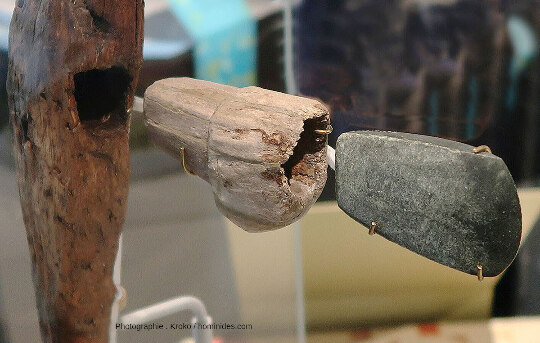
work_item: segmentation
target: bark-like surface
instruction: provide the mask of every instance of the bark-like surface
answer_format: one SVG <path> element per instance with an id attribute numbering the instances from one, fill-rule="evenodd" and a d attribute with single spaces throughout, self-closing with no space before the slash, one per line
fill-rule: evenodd
<path id="1" fill-rule="evenodd" d="M 15 131 L 14 152 L 16 160 L 21 203 L 33 265 L 33 272 L 43 342 L 107 342 L 110 316 L 115 290 L 112 280 L 113 265 L 121 229 L 125 217 L 129 171 L 128 139 L 130 106 L 142 59 L 143 19 L 143 0 L 98 1 L 94 0 L 18 0 L 11 23 L 10 38 L 8 88 L 11 120 Z"/>
<path id="2" fill-rule="evenodd" d="M 326 181 L 327 164 L 326 159 L 326 135 L 315 131 L 327 129 L 329 121 L 328 109 L 318 101 L 271 91 L 255 87 L 239 88 L 185 78 L 160 80 L 147 89 L 145 96 L 145 114 L 150 136 L 154 142 L 181 159 L 181 147 L 185 148 L 185 165 L 187 169 L 209 182 L 214 192 L 216 203 L 221 212 L 232 221 L 247 231 L 261 231 L 275 229 L 288 225 L 304 214 L 318 198 Z"/>

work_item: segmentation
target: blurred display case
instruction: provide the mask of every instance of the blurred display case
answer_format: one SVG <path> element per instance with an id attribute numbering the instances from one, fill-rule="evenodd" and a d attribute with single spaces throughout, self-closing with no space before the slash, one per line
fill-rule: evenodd
<path id="1" fill-rule="evenodd" d="M 351 0 L 306 0 L 294 8 L 294 51 L 297 88 L 300 94 L 320 98 L 331 106 L 334 131 L 330 138 L 332 144 L 342 132 L 360 129 L 374 129 L 400 131 L 438 136 L 466 142 L 473 145 L 486 144 L 507 163 L 514 177 L 519 181 L 538 182 L 540 173 L 540 142 L 537 138 L 540 129 L 539 108 L 539 64 L 540 6 L 537 1 L 420 0 L 361 1 Z"/>
<path id="2" fill-rule="evenodd" d="M 331 202 L 318 203 L 298 225 L 299 241 L 293 227 L 257 235 L 246 233 L 223 218 L 215 207 L 209 185 L 183 173 L 179 162 L 148 145 L 141 117 L 133 117 L 131 139 L 131 182 L 128 213 L 124 229 L 123 284 L 128 294 L 125 313 L 179 295 L 194 295 L 203 300 L 215 322 L 253 324 L 253 331 L 216 331 L 227 342 L 297 342 L 303 339 L 303 328 L 316 332 L 440 320 L 487 319 L 491 314 L 496 278 L 479 283 L 475 279 L 422 258 L 378 237 L 370 237 Z M 512 40 L 512 29 L 539 37 L 539 9 L 536 0 L 504 1 L 442 0 L 306 0 L 293 2 L 295 78 L 300 94 L 320 98 L 331 106 L 334 129 L 331 145 L 341 132 L 363 128 L 407 131 L 490 145 L 510 166 L 518 180 L 537 180 L 539 173 L 539 80 L 538 49 L 520 49 L 520 43 Z M 40 341 L 28 250 L 16 186 L 5 100 L 0 102 L 0 312 L 3 339 L 9 342 L 35 342 Z M 166 1 L 146 0 L 145 58 L 138 91 L 139 96 L 155 80 L 176 76 L 196 76 L 194 38 Z M 282 1 L 249 0 L 244 3 L 256 25 L 256 80 L 261 87 L 282 91 L 285 87 Z M 14 0 L 0 0 L 0 30 L 0 99 L 6 99 L 5 88 L 7 27 Z M 176 341 L 188 339 L 190 332 L 123 332 L 118 333 L 119 342 Z M 532 226 L 540 211 L 537 190 L 520 190 L 526 229 Z M 190 322 L 186 313 L 165 318 L 166 322 Z M 327 336 L 315 334 L 308 341 L 333 341 Z M 325 199 L 333 198 L 333 184 L 330 178 Z"/>

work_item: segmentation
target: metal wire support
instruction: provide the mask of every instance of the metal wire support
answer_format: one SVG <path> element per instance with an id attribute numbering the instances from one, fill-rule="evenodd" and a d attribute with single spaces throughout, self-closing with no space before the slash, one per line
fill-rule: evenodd
<path id="1" fill-rule="evenodd" d="M 482 281 L 484 278 L 483 273 L 483 269 L 482 265 L 477 265 L 477 276 L 479 281 Z"/>
<path id="2" fill-rule="evenodd" d="M 374 235 L 376 232 L 377 227 L 378 229 L 378 224 L 374 221 L 372 221 L 370 225 L 369 231 L 369 235 Z"/>
<path id="3" fill-rule="evenodd" d="M 480 153 L 486 152 L 492 154 L 492 152 L 488 145 L 481 145 L 480 146 L 473 148 L 473 153 L 477 154 Z"/>
<path id="4" fill-rule="evenodd" d="M 185 158 L 185 148 L 183 147 L 179 149 L 181 149 L 181 160 L 184 171 L 188 174 L 194 176 L 196 176 L 196 174 L 192 172 L 186 167 Z"/>
<path id="5" fill-rule="evenodd" d="M 326 129 L 320 129 L 314 130 L 315 133 L 324 135 L 328 135 L 333 132 L 333 127 L 330 125 L 328 125 Z"/>

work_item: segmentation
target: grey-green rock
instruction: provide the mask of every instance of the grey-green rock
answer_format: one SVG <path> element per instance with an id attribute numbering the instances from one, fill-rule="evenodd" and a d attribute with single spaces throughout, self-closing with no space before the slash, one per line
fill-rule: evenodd
<path id="1" fill-rule="evenodd" d="M 336 154 L 336 190 L 338 205 L 349 215 L 359 222 L 369 227 L 372 221 L 377 223 L 376 233 L 431 260 L 470 274 L 477 274 L 478 265 L 482 266 L 484 276 L 497 276 L 513 261 L 519 247 L 521 236 L 521 210 L 514 182 L 503 160 L 487 152 L 474 154 L 472 146 L 439 138 L 403 133 L 372 131 L 358 131 L 342 134 L 337 141 Z"/>

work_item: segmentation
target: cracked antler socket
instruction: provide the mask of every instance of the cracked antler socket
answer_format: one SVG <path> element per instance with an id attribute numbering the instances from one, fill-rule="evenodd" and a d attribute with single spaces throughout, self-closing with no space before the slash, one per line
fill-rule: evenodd
<path id="1" fill-rule="evenodd" d="M 247 231 L 260 231 L 280 228 L 293 222 L 303 215 L 319 197 L 326 181 L 327 166 L 326 159 L 326 135 L 315 131 L 325 129 L 329 123 L 328 109 L 318 101 L 271 91 L 255 87 L 239 88 L 186 78 L 175 78 L 158 81 L 148 88 L 145 94 L 144 109 L 150 136 L 154 143 L 183 160 L 186 170 L 197 175 L 211 184 L 217 206 L 226 217 Z"/>

